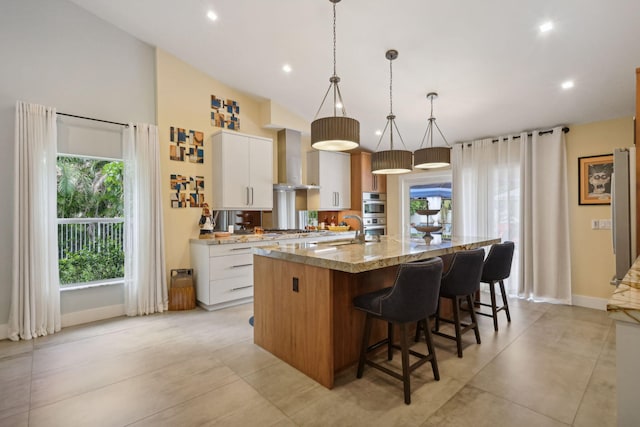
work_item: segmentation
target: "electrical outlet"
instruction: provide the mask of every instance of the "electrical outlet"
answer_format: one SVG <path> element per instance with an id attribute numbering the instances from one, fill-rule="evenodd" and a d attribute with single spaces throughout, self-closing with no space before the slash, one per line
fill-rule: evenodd
<path id="1" fill-rule="evenodd" d="M 299 278 L 295 277 L 293 277 L 293 291 L 295 292 L 299 292 Z"/>

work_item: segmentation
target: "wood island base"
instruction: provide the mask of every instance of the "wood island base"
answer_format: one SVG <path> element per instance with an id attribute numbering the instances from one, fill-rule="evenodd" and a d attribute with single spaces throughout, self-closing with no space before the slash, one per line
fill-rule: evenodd
<path id="1" fill-rule="evenodd" d="M 355 296 L 393 285 L 398 265 L 360 273 L 349 273 L 261 256 L 254 254 L 254 343 L 260 346 L 328 388 L 333 388 L 335 374 L 357 362 L 359 355 L 362 332 L 365 318 L 364 314 L 354 309 L 352 301 Z M 377 322 L 372 330 L 371 342 L 382 339 L 387 332 L 384 322 Z"/>

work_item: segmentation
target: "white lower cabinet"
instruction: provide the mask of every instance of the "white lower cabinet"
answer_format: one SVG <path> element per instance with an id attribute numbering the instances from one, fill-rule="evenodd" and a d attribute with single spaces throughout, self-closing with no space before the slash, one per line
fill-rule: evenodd
<path id="1" fill-rule="evenodd" d="M 334 240 L 354 237 L 356 232 L 352 232 L 313 237 L 287 238 L 278 241 L 274 240 L 243 243 L 215 244 L 209 244 L 205 241 L 195 240 L 190 243 L 191 257 L 191 266 L 194 270 L 196 289 L 196 296 L 199 306 L 211 311 L 253 301 L 253 248 L 263 246 Z"/>
<path id="2" fill-rule="evenodd" d="M 212 245 L 197 243 L 191 243 L 191 263 L 195 273 L 196 295 L 199 305 L 208 310 L 214 310 L 253 301 L 253 248 L 257 246 L 269 246 L 276 242 L 258 242 Z"/>

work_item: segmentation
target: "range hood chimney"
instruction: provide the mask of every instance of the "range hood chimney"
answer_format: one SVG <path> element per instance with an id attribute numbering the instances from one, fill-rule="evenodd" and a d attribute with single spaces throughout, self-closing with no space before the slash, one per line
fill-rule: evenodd
<path id="1" fill-rule="evenodd" d="M 278 183 L 274 185 L 274 190 L 297 190 L 318 189 L 318 186 L 306 185 L 302 184 L 301 136 L 301 132 L 289 129 L 283 129 L 277 132 L 277 145 Z"/>

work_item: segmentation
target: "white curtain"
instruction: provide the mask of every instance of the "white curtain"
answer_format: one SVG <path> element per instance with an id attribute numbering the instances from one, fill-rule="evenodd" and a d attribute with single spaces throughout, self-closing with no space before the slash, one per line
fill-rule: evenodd
<path id="1" fill-rule="evenodd" d="M 12 293 L 8 326 L 8 335 L 11 340 L 30 339 L 59 331 L 61 327 L 58 263 L 56 181 L 57 137 L 56 109 L 17 101 L 16 108 L 14 162 L 15 173 L 14 198 L 13 263 Z"/>
<path id="2" fill-rule="evenodd" d="M 533 132 L 531 137 L 522 138 L 520 155 L 521 173 L 521 220 L 519 261 L 521 266 L 520 274 L 519 295 L 531 299 L 559 303 L 571 304 L 571 279 L 569 225 L 569 198 L 567 180 L 566 149 L 564 134 L 559 126 L 550 133 Z"/>
<path id="3" fill-rule="evenodd" d="M 518 138 L 512 137 L 489 139 L 453 145 L 453 225 L 455 234 L 471 236 L 499 236 L 503 241 L 510 240 L 515 242 L 515 251 L 510 278 L 507 282 L 508 293 L 535 300 L 571 304 L 571 296 L 568 200 L 566 153 L 563 130 L 559 127 L 542 134 L 538 131 L 520 134 Z"/>
<path id="4" fill-rule="evenodd" d="M 123 155 L 125 166 L 124 180 L 125 236 L 125 311 L 128 316 L 144 315 L 168 310 L 168 296 L 165 265 L 160 170 L 160 152 L 157 127 L 153 125 L 130 123 L 124 132 L 123 143 Z"/>
<path id="5" fill-rule="evenodd" d="M 452 170 L 453 231 L 455 235 L 473 236 L 498 236 L 504 241 L 514 241 L 517 253 L 519 247 L 520 205 L 520 139 L 511 137 L 488 139 L 453 145 Z M 518 266 L 516 253 L 509 279 L 505 283 L 509 294 L 517 294 Z"/>

